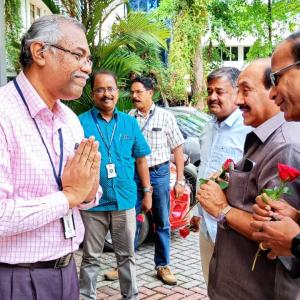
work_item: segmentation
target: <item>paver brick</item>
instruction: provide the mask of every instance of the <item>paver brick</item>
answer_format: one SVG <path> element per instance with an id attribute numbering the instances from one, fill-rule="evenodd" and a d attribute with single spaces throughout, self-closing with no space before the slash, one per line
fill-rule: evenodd
<path id="1" fill-rule="evenodd" d="M 138 250 L 136 259 L 137 269 L 136 267 L 137 281 L 139 289 L 139 299 L 146 300 L 152 299 L 175 300 L 179 299 L 192 300 L 209 300 L 206 285 L 202 273 L 199 252 L 199 246 L 198 235 L 190 235 L 187 240 L 180 238 L 177 233 L 172 232 L 171 239 L 172 239 L 171 248 L 171 262 L 170 266 L 172 271 L 176 276 L 178 282 L 177 286 L 172 286 L 166 285 L 156 278 L 156 273 L 153 260 L 154 256 L 153 244 L 147 243 Z M 101 263 L 101 268 L 97 282 L 97 300 L 116 300 L 121 299 L 119 285 L 119 281 L 104 281 L 104 273 L 117 265 L 114 253 L 107 252 L 102 254 Z M 75 259 L 78 272 L 81 261 L 81 251 L 75 252 Z"/>
<path id="2" fill-rule="evenodd" d="M 175 287 L 171 290 L 182 294 L 187 296 L 195 293 L 193 292 L 195 291 L 191 291 L 187 289 L 183 288 L 179 286 L 177 286 Z"/>
<path id="3" fill-rule="evenodd" d="M 159 293 L 165 294 L 166 295 L 170 295 L 175 293 L 174 290 L 166 288 L 167 287 L 161 286 L 159 287 L 157 287 L 153 289 L 155 291 Z"/>

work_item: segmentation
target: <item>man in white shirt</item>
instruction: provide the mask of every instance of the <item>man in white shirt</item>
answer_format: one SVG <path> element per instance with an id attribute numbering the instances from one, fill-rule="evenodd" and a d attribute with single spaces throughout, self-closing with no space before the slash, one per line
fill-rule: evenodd
<path id="1" fill-rule="evenodd" d="M 234 103 L 237 95 L 236 83 L 240 72 L 237 68 L 227 67 L 223 67 L 210 73 L 207 78 L 207 104 L 210 112 L 214 117 L 207 125 L 203 131 L 199 139 L 200 145 L 200 156 L 201 162 L 198 171 L 198 182 L 200 178 L 209 178 L 214 173 L 221 170 L 223 164 L 227 158 L 232 159 L 235 163 L 241 159 L 243 155 L 244 142 L 247 134 L 252 128 L 243 124 L 243 118 L 241 112 Z M 203 273 L 206 283 L 208 283 L 208 276 L 209 264 L 213 251 L 217 229 L 217 220 L 199 206 L 199 212 L 202 217 L 200 229 L 200 253 Z"/>

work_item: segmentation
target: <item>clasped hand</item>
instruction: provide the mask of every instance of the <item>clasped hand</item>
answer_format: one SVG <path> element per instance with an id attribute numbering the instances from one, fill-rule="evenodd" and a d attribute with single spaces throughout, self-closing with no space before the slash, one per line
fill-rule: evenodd
<path id="1" fill-rule="evenodd" d="M 98 150 L 99 145 L 93 136 L 88 139 L 83 139 L 75 152 L 75 155 L 70 156 L 65 164 L 62 176 L 62 181 L 63 191 L 67 197 L 69 201 L 69 207 L 71 208 L 81 204 L 82 202 L 87 201 L 93 200 L 98 190 L 99 184 L 100 154 Z"/>
<path id="2" fill-rule="evenodd" d="M 217 183 L 211 180 L 208 180 L 207 182 L 201 185 L 196 197 L 203 209 L 204 209 L 210 214 L 216 218 L 218 218 L 221 212 L 228 204 L 225 194 Z"/>

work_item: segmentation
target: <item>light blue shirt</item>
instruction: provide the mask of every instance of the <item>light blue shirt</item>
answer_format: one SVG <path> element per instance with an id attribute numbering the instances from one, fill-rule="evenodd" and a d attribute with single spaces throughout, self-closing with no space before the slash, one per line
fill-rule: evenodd
<path id="1" fill-rule="evenodd" d="M 220 123 L 214 118 L 207 124 L 199 138 L 200 148 L 200 158 L 201 162 L 198 171 L 198 178 L 197 182 L 199 182 L 199 178 L 209 178 L 211 174 L 221 170 L 222 166 L 226 159 L 231 158 L 236 163 L 242 158 L 243 154 L 244 144 L 246 136 L 253 128 L 249 126 L 244 126 L 243 121 L 242 112 L 237 108 L 233 113 L 222 122 Z M 203 218 L 201 225 L 201 231 L 206 235 L 208 234 L 211 240 L 215 242 L 217 230 L 217 220 L 203 209 L 199 206 L 199 211 Z"/>

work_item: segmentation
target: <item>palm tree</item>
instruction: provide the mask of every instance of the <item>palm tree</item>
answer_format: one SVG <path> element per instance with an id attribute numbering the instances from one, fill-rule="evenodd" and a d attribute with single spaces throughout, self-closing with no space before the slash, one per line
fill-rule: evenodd
<path id="1" fill-rule="evenodd" d="M 74 1 L 62 0 L 63 6 L 68 15 L 77 19 L 83 23 L 87 29 L 87 37 L 94 63 L 93 70 L 106 69 L 113 71 L 118 77 L 119 85 L 125 87 L 130 73 L 140 74 L 149 70 L 145 57 L 149 56 L 158 58 L 162 48 L 166 48 L 166 40 L 169 36 L 169 31 L 163 24 L 153 19 L 151 14 L 147 14 L 140 12 L 131 12 L 125 0 L 115 1 L 117 0 L 82 0 Z M 117 16 L 110 35 L 104 38 L 103 35 L 103 25 L 105 21 L 121 5 L 126 6 L 128 13 L 124 19 Z M 69 102 L 71 107 L 77 114 L 87 110 L 91 107 L 92 103 L 90 96 L 90 87 L 87 85 L 81 98 L 75 101 Z M 128 96 L 126 92 L 120 92 L 119 108 L 126 109 L 128 105 Z M 55 13 L 61 12 L 63 9 L 59 7 L 51 0 L 42 1 Z"/>

